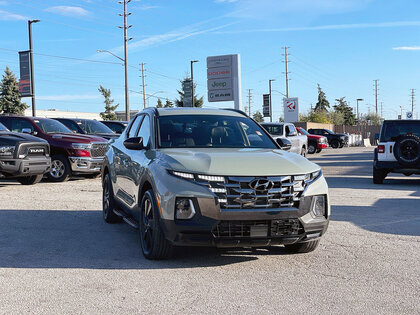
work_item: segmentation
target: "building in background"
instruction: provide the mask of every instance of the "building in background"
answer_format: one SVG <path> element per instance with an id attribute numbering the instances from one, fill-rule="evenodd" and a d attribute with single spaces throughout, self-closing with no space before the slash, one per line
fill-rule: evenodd
<path id="1" fill-rule="evenodd" d="M 55 109 L 50 109 L 46 110 L 37 110 L 36 113 L 37 117 L 54 118 L 74 118 L 89 119 L 102 120 L 99 113 L 83 112 L 63 111 Z M 24 115 L 27 116 L 32 116 L 32 112 L 30 109 L 26 109 Z"/>

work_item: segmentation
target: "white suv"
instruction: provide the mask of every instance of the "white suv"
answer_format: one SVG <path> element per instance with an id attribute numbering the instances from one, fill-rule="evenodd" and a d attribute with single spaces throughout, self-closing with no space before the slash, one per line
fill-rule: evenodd
<path id="1" fill-rule="evenodd" d="M 389 172 L 397 173 L 402 173 L 408 176 L 415 174 L 420 174 L 420 120 L 388 120 L 383 122 L 381 129 L 378 146 L 375 150 L 374 156 L 373 177 L 374 184 L 381 184 Z"/>

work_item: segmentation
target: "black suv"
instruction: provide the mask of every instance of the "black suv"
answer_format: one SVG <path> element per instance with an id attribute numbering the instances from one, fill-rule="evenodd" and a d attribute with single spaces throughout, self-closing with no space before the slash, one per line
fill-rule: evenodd
<path id="1" fill-rule="evenodd" d="M 49 156 L 49 146 L 46 141 L 30 135 L 20 133 L 10 132 L 5 126 L 0 123 L 0 177 L 11 179 L 16 178 L 21 184 L 30 185 L 37 183 L 42 179 L 44 173 L 46 173 L 50 168 L 51 164 L 51 160 Z"/>
<path id="2" fill-rule="evenodd" d="M 324 136 L 328 139 L 328 144 L 334 149 L 343 147 L 349 143 L 349 136 L 345 134 L 337 133 L 335 133 L 328 129 L 318 129 L 312 128 L 307 131 L 311 134 L 317 135 Z"/>
<path id="3" fill-rule="evenodd" d="M 52 118 L 64 124 L 68 128 L 75 133 L 90 135 L 99 136 L 108 140 L 113 138 L 117 138 L 120 136 L 115 133 L 108 127 L 102 123 L 98 121 L 91 119 L 64 118 Z"/>

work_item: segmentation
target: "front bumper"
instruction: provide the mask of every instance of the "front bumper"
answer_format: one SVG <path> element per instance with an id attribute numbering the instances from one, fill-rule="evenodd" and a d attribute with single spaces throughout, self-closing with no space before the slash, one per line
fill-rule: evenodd
<path id="1" fill-rule="evenodd" d="M 0 174 L 6 177 L 19 177 L 37 175 L 45 174 L 49 170 L 51 166 L 51 157 L 42 156 L 38 157 L 33 157 L 22 159 L 0 159 Z"/>
<path id="2" fill-rule="evenodd" d="M 317 148 L 320 149 L 324 149 L 328 147 L 328 144 L 326 143 L 317 143 Z"/>
<path id="3" fill-rule="evenodd" d="M 72 171 L 76 173 L 99 173 L 101 170 L 102 165 L 104 160 L 104 158 L 81 157 L 69 157 L 69 159 L 71 166 Z"/>

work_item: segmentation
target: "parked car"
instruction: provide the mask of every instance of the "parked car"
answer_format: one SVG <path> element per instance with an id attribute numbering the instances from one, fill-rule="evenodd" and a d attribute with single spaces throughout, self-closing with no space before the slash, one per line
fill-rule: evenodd
<path id="1" fill-rule="evenodd" d="M 378 146 L 374 151 L 373 176 L 373 182 L 376 184 L 382 184 L 388 173 L 401 173 L 407 176 L 414 174 L 420 174 L 420 120 L 385 120 L 382 125 L 380 133 Z"/>
<path id="2" fill-rule="evenodd" d="M 316 248 L 322 235 L 326 232 L 330 215 L 330 206 L 327 184 L 319 167 L 302 156 L 284 151 L 268 133 L 243 112 L 231 110 L 190 108 L 164 109 L 148 108 L 135 115 L 121 137 L 110 142 L 102 169 L 103 187 L 103 216 L 106 222 L 115 223 L 123 220 L 140 231 L 141 246 L 144 256 L 149 259 L 159 259 L 169 257 L 175 245 L 238 247 L 284 245 L 291 252 L 310 252 Z"/>
<path id="3" fill-rule="evenodd" d="M 100 121 L 104 124 L 114 132 L 117 134 L 122 134 L 128 123 L 127 121 Z"/>
<path id="4" fill-rule="evenodd" d="M 323 136 L 327 138 L 329 146 L 330 146 L 335 149 L 345 147 L 343 146 L 348 145 L 349 141 L 349 136 L 345 134 L 337 133 L 335 133 L 328 129 L 321 129 L 311 128 L 307 131 L 311 134 Z"/>
<path id="5" fill-rule="evenodd" d="M 305 129 L 300 127 L 296 127 L 298 133 L 303 134 L 301 135 L 306 135 L 308 139 L 308 153 L 310 154 L 319 153 L 324 149 L 328 147 L 328 141 L 326 137 L 324 136 L 315 135 L 308 133 Z"/>
<path id="6" fill-rule="evenodd" d="M 23 185 L 30 185 L 38 183 L 46 172 L 50 169 L 51 164 L 51 160 L 49 156 L 49 145 L 46 141 L 30 135 L 18 133 L 10 132 L 5 126 L 0 123 L 0 178 L 15 179 Z"/>
<path id="7" fill-rule="evenodd" d="M 274 139 L 281 138 L 286 138 L 290 141 L 292 145 L 290 151 L 301 155 L 306 156 L 308 145 L 308 139 L 306 135 L 299 135 L 295 126 L 291 123 L 261 123 L 261 125 Z"/>
<path id="8" fill-rule="evenodd" d="M 56 120 L 45 118 L 40 118 L 16 116 L 0 116 L 0 123 L 2 123 L 10 130 L 14 132 L 27 133 L 46 140 L 50 144 L 51 167 L 47 175 L 49 181 L 58 182 L 66 181 L 71 175 L 78 174 L 87 174 L 92 175 L 99 174 L 107 147 L 107 141 L 100 137 L 75 134 L 65 126 Z"/>
<path id="9" fill-rule="evenodd" d="M 112 130 L 102 123 L 96 120 L 91 119 L 63 118 L 53 118 L 62 123 L 68 128 L 75 133 L 83 134 L 88 135 L 99 136 L 108 140 L 114 138 L 118 138 L 118 135 L 112 131 Z"/>

